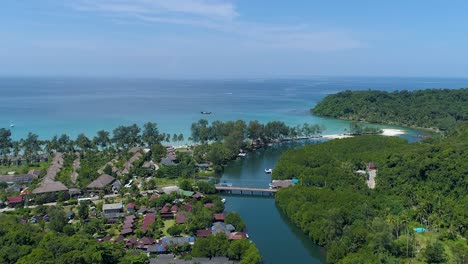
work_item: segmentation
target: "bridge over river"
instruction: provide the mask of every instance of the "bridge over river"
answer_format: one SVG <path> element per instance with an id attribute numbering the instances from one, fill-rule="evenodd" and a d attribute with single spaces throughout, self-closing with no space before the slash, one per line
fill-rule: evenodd
<path id="1" fill-rule="evenodd" d="M 258 195 L 258 194 L 262 195 L 266 194 L 267 195 L 274 195 L 277 191 L 277 189 L 264 188 L 244 187 L 228 186 L 224 186 L 216 185 L 215 187 L 217 192 L 223 192 L 231 194 L 250 195 Z"/>

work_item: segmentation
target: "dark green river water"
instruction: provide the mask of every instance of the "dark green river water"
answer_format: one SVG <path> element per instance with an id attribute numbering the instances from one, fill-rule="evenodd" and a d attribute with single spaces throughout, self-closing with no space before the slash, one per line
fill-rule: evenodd
<path id="1" fill-rule="evenodd" d="M 257 245 L 263 258 L 263 263 L 268 264 L 281 264 L 286 263 L 303 264 L 325 263 L 325 253 L 324 249 L 316 245 L 304 234 L 287 219 L 277 207 L 273 197 L 250 196 L 230 195 L 226 195 L 226 210 L 240 213 L 247 226 L 247 231 L 252 241 Z M 285 143 L 259 150 L 249 154 L 245 157 L 230 164 L 226 168 L 221 181 L 229 182 L 236 186 L 261 187 L 268 188 L 268 185 L 271 181 L 271 175 L 264 172 L 264 168 L 273 168 L 279 158 L 286 150 L 299 147 L 304 145 L 304 143 L 295 142 L 293 143 Z"/>

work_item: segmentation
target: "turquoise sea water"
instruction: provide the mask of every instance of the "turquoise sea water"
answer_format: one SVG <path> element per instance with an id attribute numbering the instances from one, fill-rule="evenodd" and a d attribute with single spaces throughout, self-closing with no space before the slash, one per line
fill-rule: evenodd
<path id="1" fill-rule="evenodd" d="M 51 137 L 56 134 L 66 133 L 73 137 L 82 132 L 92 137 L 100 129 L 111 130 L 119 125 L 136 123 L 141 125 L 148 121 L 158 122 L 161 132 L 172 133 L 184 133 L 188 139 L 190 124 L 202 118 L 210 120 L 256 119 L 263 122 L 280 120 L 292 125 L 306 122 L 322 124 L 327 128 L 326 134 L 340 133 L 347 126 L 347 122 L 311 116 L 308 110 L 328 94 L 348 89 L 355 90 L 375 89 L 388 90 L 409 90 L 427 88 L 456 88 L 468 86 L 468 79 L 372 78 L 317 77 L 308 79 L 250 80 L 176 80 L 73 78 L 0 78 L 0 127 L 9 127 L 12 122 L 15 126 L 12 130 L 14 139 L 24 137 L 29 132 L 37 133 L 43 139 Z M 212 111 L 212 115 L 202 115 L 199 111 Z"/>

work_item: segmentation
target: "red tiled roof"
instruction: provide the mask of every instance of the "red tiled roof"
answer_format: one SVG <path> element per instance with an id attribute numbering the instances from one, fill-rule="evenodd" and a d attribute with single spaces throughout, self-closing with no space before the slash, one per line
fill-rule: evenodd
<path id="1" fill-rule="evenodd" d="M 133 233 L 133 229 L 129 228 L 125 229 L 123 229 L 120 234 L 123 235 L 129 234 Z"/>
<path id="2" fill-rule="evenodd" d="M 122 229 L 126 229 L 133 228 L 133 224 L 131 223 L 125 223 L 122 228 Z"/>
<path id="3" fill-rule="evenodd" d="M 206 237 L 212 234 L 212 233 L 211 229 L 203 229 L 201 230 L 197 230 L 196 235 L 198 237 Z"/>
<path id="4" fill-rule="evenodd" d="M 224 214 L 222 213 L 217 213 L 219 214 L 215 214 L 213 215 L 215 220 L 218 221 L 224 221 Z"/>
<path id="5" fill-rule="evenodd" d="M 23 202 L 23 197 L 21 196 L 17 196 L 13 197 L 7 197 L 8 203 L 11 204 L 15 204 Z"/>
<path id="6" fill-rule="evenodd" d="M 147 213 L 144 218 L 142 224 L 142 230 L 147 230 L 151 224 L 155 222 L 156 216 L 154 213 Z"/>
<path id="7" fill-rule="evenodd" d="M 116 242 L 120 242 L 124 240 L 124 237 L 121 235 L 120 235 L 113 241 Z"/>
<path id="8" fill-rule="evenodd" d="M 176 223 L 178 224 L 182 224 L 186 223 L 187 220 L 185 214 L 181 212 L 178 212 L 176 215 Z"/>
<path id="9" fill-rule="evenodd" d="M 215 206 L 215 204 L 213 203 L 205 203 L 204 206 L 208 208 L 211 208 Z"/>
<path id="10" fill-rule="evenodd" d="M 193 198 L 198 199 L 202 198 L 203 196 L 203 194 L 196 192 L 198 193 L 196 193 L 193 195 L 192 196 Z"/>
<path id="11" fill-rule="evenodd" d="M 154 244 L 154 239 L 149 237 L 143 237 L 145 238 L 141 238 L 138 243 L 144 245 L 150 245 Z"/>
<path id="12" fill-rule="evenodd" d="M 127 205 L 127 209 L 134 209 L 135 207 L 135 203 L 128 203 Z"/>
<path id="13" fill-rule="evenodd" d="M 245 233 L 241 232 L 234 232 L 229 235 L 229 239 L 234 240 L 242 239 L 247 237 L 247 235 Z"/>
<path id="14" fill-rule="evenodd" d="M 178 210 L 178 206 L 177 205 L 173 205 L 171 208 L 172 213 L 173 212 L 177 212 Z"/>
<path id="15" fill-rule="evenodd" d="M 169 212 L 170 209 L 168 205 L 164 205 L 162 209 L 161 210 L 162 214 L 163 213 Z"/>
<path id="16" fill-rule="evenodd" d="M 193 206 L 189 203 L 186 203 L 185 206 L 184 205 L 186 211 L 191 212 L 193 210 Z"/>
<path id="17" fill-rule="evenodd" d="M 132 237 L 130 238 L 126 241 L 126 245 L 133 245 L 137 242 L 137 238 L 136 237 Z"/>
<path id="18" fill-rule="evenodd" d="M 150 201 L 151 200 L 159 198 L 160 195 L 156 193 L 154 194 L 150 197 Z"/>

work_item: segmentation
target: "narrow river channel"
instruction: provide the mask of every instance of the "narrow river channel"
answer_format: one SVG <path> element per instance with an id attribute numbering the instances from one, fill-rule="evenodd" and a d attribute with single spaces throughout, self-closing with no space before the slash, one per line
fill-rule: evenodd
<path id="1" fill-rule="evenodd" d="M 263 263 L 268 264 L 285 264 L 283 263 L 306 264 L 325 263 L 325 253 L 324 249 L 316 245 L 284 216 L 277 207 L 273 196 L 225 195 L 226 201 L 225 207 L 227 211 L 234 211 L 239 213 L 245 221 L 251 240 L 257 245 L 263 258 Z M 231 183 L 235 186 L 243 186 L 268 188 L 268 185 L 271 181 L 271 175 L 264 172 L 265 168 L 273 168 L 280 157 L 286 150 L 301 147 L 305 143 L 293 142 L 289 142 L 258 150 L 249 154 L 244 158 L 237 160 L 226 167 L 220 182 L 227 182 Z"/>

